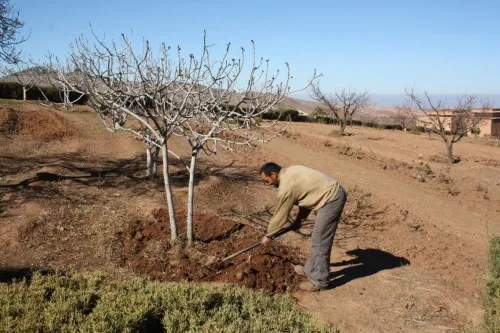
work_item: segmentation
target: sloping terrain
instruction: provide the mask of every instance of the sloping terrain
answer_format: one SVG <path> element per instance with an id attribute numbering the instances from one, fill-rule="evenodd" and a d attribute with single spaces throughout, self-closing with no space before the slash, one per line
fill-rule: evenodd
<path id="1" fill-rule="evenodd" d="M 500 232 L 500 159 L 499 148 L 472 138 L 457 144 L 455 151 L 462 161 L 450 168 L 439 159 L 445 145 L 436 138 L 407 133 L 356 128 L 347 128 L 351 136 L 340 138 L 328 136 L 334 126 L 315 124 L 291 124 L 286 135 L 256 149 L 246 148 L 236 152 L 223 151 L 214 156 L 201 157 L 196 179 L 195 216 L 199 244 L 184 253 L 170 244 L 164 192 L 160 178 L 152 181 L 146 178 L 144 144 L 125 133 L 110 134 L 90 112 L 50 111 L 30 102 L 0 108 L 0 165 L 0 243 L 0 269 L 11 272 L 0 279 L 19 276 L 38 268 L 104 269 L 124 277 L 142 275 L 169 281 L 182 280 L 228 282 L 271 291 L 292 292 L 298 303 L 317 319 L 342 326 L 351 332 L 441 332 L 461 330 L 479 325 L 481 321 L 481 294 L 486 266 L 486 248 L 489 237 Z M 225 267 L 214 265 L 221 257 L 259 240 L 274 209 L 276 190 L 264 186 L 258 178 L 258 167 L 269 160 L 283 165 L 304 164 L 324 172 L 339 180 L 348 190 L 349 198 L 333 249 L 331 288 L 319 294 L 294 291 L 299 280 L 292 272 L 292 263 L 303 263 L 309 251 L 313 213 L 298 233 L 285 235 L 271 247 L 252 250 Z M 184 227 L 188 177 L 182 166 L 174 162 L 171 169 L 180 230 Z M 169 147 L 184 156 L 188 155 L 185 143 L 175 138 Z M 37 130 L 24 130 L 35 123 Z M 41 116 L 37 121 L 23 122 Z"/>

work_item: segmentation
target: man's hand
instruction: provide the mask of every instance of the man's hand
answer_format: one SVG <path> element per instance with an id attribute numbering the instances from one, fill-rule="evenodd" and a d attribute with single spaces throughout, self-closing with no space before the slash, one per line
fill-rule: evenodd
<path id="1" fill-rule="evenodd" d="M 264 246 L 268 244 L 270 242 L 271 242 L 272 239 L 266 236 L 264 236 L 261 241 L 261 245 L 265 245 Z"/>

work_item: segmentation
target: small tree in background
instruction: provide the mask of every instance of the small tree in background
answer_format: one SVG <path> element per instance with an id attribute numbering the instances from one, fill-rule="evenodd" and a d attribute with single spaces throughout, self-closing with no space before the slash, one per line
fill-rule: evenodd
<path id="1" fill-rule="evenodd" d="M 340 130 L 339 134 L 340 136 L 344 135 L 345 128 L 348 122 L 352 121 L 355 115 L 367 112 L 370 105 L 370 99 L 367 92 L 360 92 L 353 90 L 341 89 L 332 94 L 324 92 L 320 87 L 318 82 L 311 85 L 310 97 L 325 107 L 325 111 L 329 117 L 337 118 L 340 125 Z"/>
<path id="2" fill-rule="evenodd" d="M 30 67 L 27 62 L 23 61 L 19 57 L 19 60 L 13 64 L 6 66 L 1 67 L 1 71 L 4 77 L 8 77 L 19 83 L 22 87 L 23 93 L 23 101 L 26 101 L 27 97 L 27 92 L 35 86 L 40 75 L 39 71 L 39 67 Z"/>
<path id="3" fill-rule="evenodd" d="M 414 89 L 406 90 L 406 94 L 408 98 L 407 108 L 411 110 L 416 107 L 412 112 L 415 121 L 424 125 L 424 127 L 436 132 L 442 139 L 446 147 L 446 153 L 449 164 L 454 164 L 453 149 L 453 145 L 469 133 L 479 126 L 480 123 L 484 120 L 485 116 L 484 110 L 488 107 L 487 103 L 483 103 L 483 106 L 479 109 L 474 109 L 477 99 L 476 95 L 462 95 L 455 104 L 453 108 L 445 108 L 445 103 L 440 100 L 433 100 L 426 91 L 423 96 L 416 93 Z"/>
<path id="4" fill-rule="evenodd" d="M 403 129 L 407 128 L 408 124 L 409 126 L 414 120 L 411 109 L 408 106 L 404 105 L 398 105 L 397 107 L 396 105 L 396 110 L 395 114 L 391 117 L 397 124 L 402 126 Z"/>
<path id="5" fill-rule="evenodd" d="M 70 61 L 62 62 L 56 57 L 50 54 L 47 56 L 48 62 L 43 64 L 35 63 L 39 69 L 38 74 L 38 79 L 39 85 L 48 86 L 56 90 L 59 94 L 59 102 L 50 101 L 48 97 L 44 94 L 42 88 L 40 91 L 44 97 L 45 101 L 40 103 L 45 106 L 52 107 L 62 106 L 66 110 L 72 107 L 76 103 L 86 96 L 83 87 L 83 82 L 84 78 L 82 73 Z"/>

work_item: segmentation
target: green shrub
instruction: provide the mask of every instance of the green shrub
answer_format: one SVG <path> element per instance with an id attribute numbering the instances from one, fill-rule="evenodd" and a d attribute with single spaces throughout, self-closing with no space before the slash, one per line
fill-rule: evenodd
<path id="1" fill-rule="evenodd" d="M 316 116 L 310 119 L 311 122 L 315 122 L 325 124 L 338 124 L 339 122 L 338 118 L 333 118 L 326 116 Z"/>
<path id="2" fill-rule="evenodd" d="M 500 332 L 500 236 L 495 236 L 490 240 L 489 247 L 489 253 L 488 257 L 490 273 L 490 279 L 487 285 L 487 289 L 484 298 L 484 310 L 485 308 L 484 319 L 485 331 L 489 333 Z"/>
<path id="3" fill-rule="evenodd" d="M 471 134 L 475 135 L 479 135 L 481 132 L 480 128 L 478 127 L 473 127 L 470 132 L 471 132 Z"/>
<path id="4" fill-rule="evenodd" d="M 384 124 L 386 125 L 381 125 L 381 128 L 389 130 L 398 130 L 402 131 L 403 130 L 403 126 L 398 124 Z"/>
<path id="5" fill-rule="evenodd" d="M 311 120 L 312 119 L 308 116 L 303 115 L 299 115 L 292 121 L 299 122 L 310 122 Z"/>
<path id="6" fill-rule="evenodd" d="M 359 120 L 350 120 L 346 122 L 346 125 L 351 126 L 362 126 L 363 124 L 363 122 Z"/>
<path id="7" fill-rule="evenodd" d="M 224 286 L 214 286 L 183 283 L 166 283 L 152 282 L 142 279 L 119 282 L 102 273 L 75 273 L 65 274 L 57 273 L 46 277 L 36 273 L 30 282 L 18 282 L 10 284 L 0 283 L 0 332 L 206 332 L 330 332 L 335 331 L 330 327 L 318 327 L 313 324 L 309 316 L 297 308 L 292 297 L 279 295 L 268 295 L 247 289 Z"/>
<path id="8" fill-rule="evenodd" d="M 378 126 L 378 124 L 374 122 L 369 121 L 367 122 L 362 122 L 362 126 L 372 128 L 377 128 Z"/>
<path id="9" fill-rule="evenodd" d="M 267 112 L 262 115 L 263 119 L 267 119 L 274 120 L 278 119 L 286 121 L 296 121 L 299 116 L 299 112 L 296 110 L 288 109 L 290 110 L 285 110 L 277 111 Z"/>
<path id="10" fill-rule="evenodd" d="M 490 240 L 489 251 L 489 262 L 490 272 L 492 276 L 492 278 L 496 279 L 500 279 L 500 236 L 495 236 Z"/>
<path id="11" fill-rule="evenodd" d="M 421 133 L 425 132 L 425 128 L 422 126 L 421 126 L 410 125 L 406 127 L 408 131 L 413 132 L 417 132 Z"/>

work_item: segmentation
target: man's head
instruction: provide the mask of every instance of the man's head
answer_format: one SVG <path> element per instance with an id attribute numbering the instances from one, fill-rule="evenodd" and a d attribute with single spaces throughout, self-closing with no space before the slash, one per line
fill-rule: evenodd
<path id="1" fill-rule="evenodd" d="M 269 186 L 279 187 L 279 173 L 281 169 L 281 167 L 277 164 L 273 162 L 268 162 L 261 167 L 260 171 L 261 177 L 265 184 Z"/>

